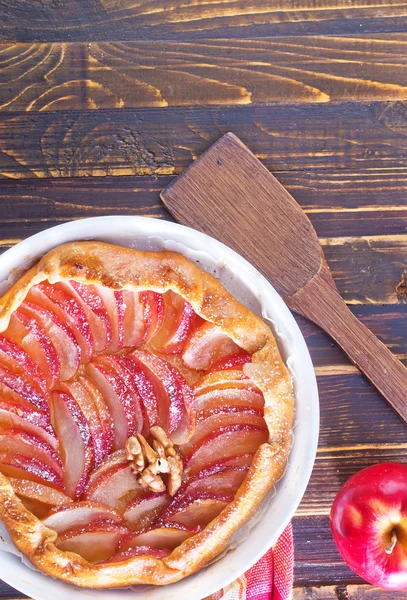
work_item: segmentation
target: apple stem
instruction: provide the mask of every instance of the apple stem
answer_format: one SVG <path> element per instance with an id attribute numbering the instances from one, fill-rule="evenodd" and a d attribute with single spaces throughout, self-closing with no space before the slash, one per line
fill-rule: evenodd
<path id="1" fill-rule="evenodd" d="M 385 550 L 385 552 L 388 554 L 392 554 L 393 551 L 397 542 L 397 536 L 395 530 L 392 531 L 391 540 L 389 545 Z"/>

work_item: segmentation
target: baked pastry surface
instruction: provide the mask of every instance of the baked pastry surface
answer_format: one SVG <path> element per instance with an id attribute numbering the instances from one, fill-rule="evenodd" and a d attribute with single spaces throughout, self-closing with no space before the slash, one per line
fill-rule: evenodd
<path id="1" fill-rule="evenodd" d="M 264 322 L 230 295 L 218 281 L 178 253 L 138 251 L 98 242 L 75 242 L 56 247 L 16 282 L 0 301 L 0 388 L 4 397 L 0 408 L 0 516 L 17 548 L 42 572 L 77 585 L 95 588 L 122 587 L 137 584 L 169 584 L 198 571 L 225 550 L 235 532 L 252 517 L 269 490 L 282 475 L 290 449 L 294 407 L 293 393 L 289 373 L 281 358 L 273 334 Z M 36 462 L 28 466 L 20 456 L 33 445 Z M 118 487 L 112 475 L 126 488 L 121 498 L 108 489 Z M 94 554 L 99 539 L 101 551 Z"/>

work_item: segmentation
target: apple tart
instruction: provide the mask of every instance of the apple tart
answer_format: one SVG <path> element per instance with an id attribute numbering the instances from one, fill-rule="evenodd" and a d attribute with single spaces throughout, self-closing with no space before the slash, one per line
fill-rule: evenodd
<path id="1" fill-rule="evenodd" d="M 137 584 L 169 584 L 195 572 L 226 550 L 234 533 L 252 517 L 274 483 L 282 476 L 290 447 L 294 405 L 290 375 L 280 356 L 273 334 L 263 321 L 232 297 L 217 280 L 178 253 L 138 251 L 97 242 L 74 242 L 53 249 L 15 283 L 0 301 L 0 517 L 17 548 L 42 572 L 77 585 L 95 588 L 121 587 Z"/>

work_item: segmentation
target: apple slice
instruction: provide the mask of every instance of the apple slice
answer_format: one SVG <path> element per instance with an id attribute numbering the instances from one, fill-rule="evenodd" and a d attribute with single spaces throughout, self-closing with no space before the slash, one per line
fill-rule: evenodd
<path id="1" fill-rule="evenodd" d="M 44 375 L 48 387 L 51 387 L 59 380 L 61 369 L 59 357 L 54 345 L 49 337 L 42 327 L 40 327 L 36 320 L 18 309 L 11 316 L 9 325 L 6 331 L 9 336 L 14 339 L 31 358 L 38 365 L 39 369 Z"/>
<path id="2" fill-rule="evenodd" d="M 33 301 L 56 313 L 62 320 L 68 322 L 72 330 L 81 349 L 81 361 L 87 363 L 91 358 L 94 351 L 94 342 L 90 326 L 85 312 L 82 306 L 73 295 L 69 293 L 58 283 L 54 284 L 45 281 L 31 288 L 27 297 L 29 301 Z"/>
<path id="3" fill-rule="evenodd" d="M 107 520 L 103 521 L 96 521 L 84 526 L 75 527 L 60 534 L 56 542 L 56 546 L 62 551 L 75 552 L 91 563 L 95 563 L 108 560 L 115 553 L 116 547 L 120 539 L 127 531 L 124 527 L 116 522 Z"/>
<path id="4" fill-rule="evenodd" d="M 165 492 L 160 493 L 152 493 L 135 498 L 127 505 L 123 515 L 127 526 L 133 530 L 143 530 L 151 525 L 160 513 L 168 504 L 170 500 L 170 496 Z"/>
<path id="5" fill-rule="evenodd" d="M 150 428 L 158 423 L 158 401 L 153 384 L 140 365 L 135 361 L 127 357 L 116 357 L 115 361 L 120 368 L 120 376 L 129 391 L 138 397 L 142 408 L 143 418 L 143 433 L 148 436 Z"/>
<path id="6" fill-rule="evenodd" d="M 143 343 L 147 343 L 158 331 L 162 323 L 164 316 L 164 305 L 162 295 L 156 292 L 150 291 L 143 291 L 139 293 L 139 298 L 143 306 L 143 319 L 146 325 L 145 334 L 143 341 Z"/>
<path id="7" fill-rule="evenodd" d="M 86 485 L 89 474 L 94 464 L 94 457 L 92 448 L 90 444 L 91 440 L 91 436 L 88 423 L 77 403 L 71 395 L 66 393 L 57 391 L 52 394 L 52 410 L 54 426 L 56 430 L 61 446 L 61 453 L 64 466 L 64 480 L 68 495 L 73 498 L 78 498 L 82 495 Z"/>
<path id="8" fill-rule="evenodd" d="M 115 466 L 120 464 L 123 465 L 128 465 L 124 450 L 118 450 L 112 454 L 107 457 L 101 465 L 92 471 L 89 478 L 87 485 L 86 493 L 89 494 L 94 487 L 101 476 L 110 469 Z"/>
<path id="9" fill-rule="evenodd" d="M 33 434 L 42 439 L 56 451 L 58 450 L 58 440 L 49 419 L 49 415 L 39 412 L 25 405 L 13 401 L 0 398 L 0 428 L 5 429 L 11 429 L 16 428 Z"/>
<path id="10" fill-rule="evenodd" d="M 221 371 L 211 372 L 204 375 L 197 383 L 194 390 L 196 396 L 214 390 L 220 390 L 236 388 L 256 391 L 261 394 L 259 389 L 255 385 L 250 378 L 247 377 L 241 369 L 230 369 Z"/>
<path id="11" fill-rule="evenodd" d="M 60 475 L 62 475 L 62 463 L 59 455 L 56 449 L 47 442 L 44 438 L 20 428 L 9 428 L 4 426 L 0 428 L 0 449 L 1 453 L 29 456 L 43 462 Z"/>
<path id="12" fill-rule="evenodd" d="M 38 324 L 38 328 L 43 330 L 50 340 L 58 355 L 60 369 L 58 379 L 63 380 L 68 380 L 75 374 L 79 366 L 81 359 L 81 351 L 71 328 L 64 323 L 53 311 L 45 308 L 38 304 L 26 300 L 19 306 L 20 311 Z"/>
<path id="13" fill-rule="evenodd" d="M 18 374 L 0 365 L 0 391 L 7 396 L 11 392 L 12 394 L 17 400 L 21 398 L 45 413 L 49 412 L 48 400 L 46 395 L 31 383 L 28 377 L 22 373 Z"/>
<path id="14" fill-rule="evenodd" d="M 61 382 L 60 386 L 61 390 L 68 393 L 74 399 L 87 423 L 90 434 L 94 457 L 94 466 L 98 466 L 104 459 L 107 455 L 110 449 L 107 444 L 104 430 L 101 423 L 98 412 L 92 397 L 79 380 L 72 380 L 68 382 Z"/>
<path id="15" fill-rule="evenodd" d="M 127 461 L 125 463 L 117 464 L 109 469 L 104 470 L 102 474 L 88 488 L 86 492 L 86 499 L 93 502 L 99 503 L 112 508 L 120 512 L 123 512 L 129 501 L 133 498 L 145 492 L 145 491 L 139 484 Z"/>
<path id="16" fill-rule="evenodd" d="M 44 374 L 39 368 L 37 363 L 14 341 L 1 334 L 0 335 L 0 358 L 1 364 L 5 366 L 13 372 L 17 374 L 28 376 L 39 389 L 44 398 L 48 398 L 49 394 L 46 379 Z"/>
<path id="17" fill-rule="evenodd" d="M 182 444 L 191 436 L 193 427 L 190 422 L 193 414 L 192 406 L 193 402 L 192 391 L 180 374 L 175 371 L 172 367 L 152 353 L 142 350 L 136 350 L 126 358 L 133 360 L 143 371 L 152 384 L 157 401 L 158 411 L 158 424 L 170 435 L 172 440 L 177 444 Z"/>
<path id="18" fill-rule="evenodd" d="M 160 549 L 154 548 L 150 546 L 136 546 L 126 551 L 120 552 L 111 557 L 107 562 L 117 562 L 126 561 L 131 558 L 138 556 L 150 556 L 156 558 L 163 558 L 172 552 L 168 549 Z"/>
<path id="19" fill-rule="evenodd" d="M 72 503 L 52 509 L 43 521 L 44 525 L 53 529 L 59 534 L 74 528 L 86 526 L 97 521 L 105 521 L 107 520 L 121 524 L 123 519 L 120 514 L 113 510 L 104 506 L 84 501 Z"/>
<path id="20" fill-rule="evenodd" d="M 202 494 L 209 494 L 225 496 L 234 496 L 245 478 L 249 468 L 248 466 L 241 466 L 233 468 L 224 468 L 221 470 L 215 466 L 212 473 L 210 468 L 200 473 L 194 478 L 188 481 L 182 488 L 182 492 L 194 497 Z"/>
<path id="21" fill-rule="evenodd" d="M 185 476 L 189 477 L 206 468 L 214 462 L 213 457 L 219 457 L 228 458 L 240 454 L 250 454 L 255 452 L 261 444 L 267 442 L 269 434 L 267 428 L 258 426 L 241 424 L 235 424 L 212 431 L 205 439 L 201 440 L 200 446 L 196 447 L 190 455 L 184 460 Z"/>
<path id="22" fill-rule="evenodd" d="M 103 433 L 104 445 L 104 455 L 106 456 L 112 451 L 114 436 L 114 424 L 110 412 L 103 396 L 99 390 L 89 378 L 85 376 L 79 376 L 78 381 L 84 388 L 92 400 L 98 414 Z"/>
<path id="23" fill-rule="evenodd" d="M 106 306 L 103 302 L 100 290 L 100 286 L 94 285 L 85 285 L 71 279 L 69 282 L 65 282 L 66 285 L 71 287 L 71 292 L 81 302 L 87 317 L 92 333 L 95 345 L 95 351 L 100 352 L 106 349 L 112 341 L 113 329 Z"/>
<path id="24" fill-rule="evenodd" d="M 199 532 L 201 528 L 191 529 L 177 523 L 171 523 L 171 526 L 166 526 L 154 528 L 142 533 L 134 532 L 122 537 L 118 545 L 118 551 L 125 552 L 137 546 L 172 550 L 178 546 L 184 541 Z"/>
<path id="25" fill-rule="evenodd" d="M 110 413 L 114 428 L 113 450 L 123 448 L 129 436 L 142 431 L 144 421 L 140 403 L 137 393 L 134 389 L 130 389 L 122 377 L 122 372 L 127 373 L 122 367 L 120 362 L 111 357 L 100 357 L 96 362 L 92 363 L 87 366 L 87 374 L 96 387 L 101 393 L 108 407 Z"/>
<path id="26" fill-rule="evenodd" d="M 221 371 L 238 367 L 243 365 L 251 361 L 252 358 L 250 353 L 240 350 L 240 352 L 226 356 L 211 366 L 210 372 Z"/>
<path id="27" fill-rule="evenodd" d="M 239 353 L 241 350 L 237 344 L 226 334 L 221 331 L 213 324 L 209 322 L 205 322 L 196 329 L 189 338 L 186 343 L 183 352 L 183 360 L 188 367 L 198 370 L 207 370 L 214 364 L 226 356 L 232 354 Z"/>
<path id="28" fill-rule="evenodd" d="M 179 497 L 171 503 L 158 519 L 158 523 L 175 523 L 183 525 L 191 529 L 198 527 L 204 527 L 220 514 L 220 512 L 232 502 L 234 497 L 233 495 L 225 496 L 203 493 L 196 496 L 185 495 Z"/>
<path id="29" fill-rule="evenodd" d="M 33 456 L 31 452 L 28 454 L 20 454 L 2 448 L 0 451 L 0 472 L 9 477 L 13 477 L 17 479 L 28 479 L 37 483 L 46 483 L 63 491 L 65 490 L 63 480 L 59 469 L 55 469 L 45 462 Z"/>
<path id="30" fill-rule="evenodd" d="M 220 408 L 228 406 L 238 407 L 252 409 L 264 412 L 264 397 L 259 391 L 242 388 L 227 388 L 219 390 L 217 389 L 203 393 L 197 394 L 195 398 L 195 409 L 197 412 L 210 411 L 215 411 Z"/>
<path id="31" fill-rule="evenodd" d="M 266 429 L 267 427 L 263 417 L 263 412 L 252 409 L 244 409 L 226 406 L 214 411 L 201 412 L 197 414 L 197 425 L 191 439 L 182 446 L 181 450 L 183 455 L 187 457 L 194 452 L 213 431 L 226 428 L 230 426 L 240 425 L 257 426 Z"/>
<path id="32" fill-rule="evenodd" d="M 23 498 L 31 499 L 48 507 L 48 512 L 51 507 L 60 506 L 64 506 L 72 502 L 72 499 L 62 492 L 49 486 L 26 479 L 18 479 L 11 477 L 9 477 L 10 482 L 14 490 L 18 497 Z"/>
<path id="33" fill-rule="evenodd" d="M 146 336 L 146 323 L 144 319 L 144 306 L 139 293 L 128 290 L 123 290 L 123 298 L 125 310 L 124 312 L 123 333 L 123 347 L 135 347 L 141 344 Z"/>
<path id="34" fill-rule="evenodd" d="M 150 337 L 150 346 L 155 350 L 167 354 L 178 354 L 182 352 L 194 319 L 195 313 L 191 305 L 178 294 L 170 290 L 163 294 L 164 317 L 160 327 L 154 336 Z"/>

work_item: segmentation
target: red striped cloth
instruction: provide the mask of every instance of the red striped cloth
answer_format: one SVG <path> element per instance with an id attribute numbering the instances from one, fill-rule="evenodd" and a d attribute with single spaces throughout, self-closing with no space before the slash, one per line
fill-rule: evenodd
<path id="1" fill-rule="evenodd" d="M 205 600 L 288 600 L 292 598 L 294 554 L 292 528 L 290 523 L 278 540 L 273 549 L 271 549 L 250 569 L 242 576 L 225 588 L 206 598 Z"/>

